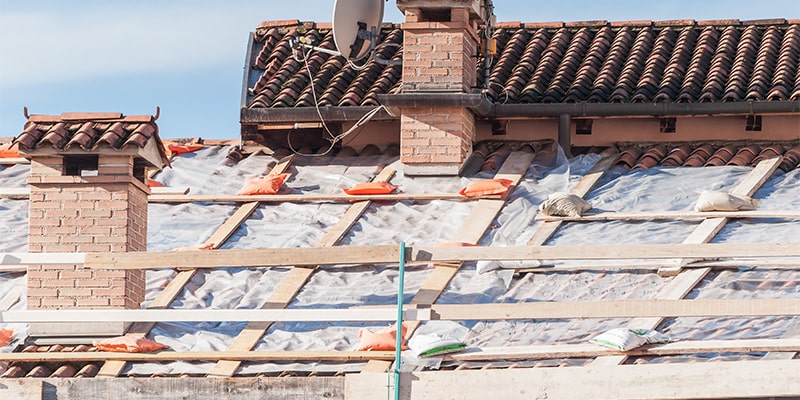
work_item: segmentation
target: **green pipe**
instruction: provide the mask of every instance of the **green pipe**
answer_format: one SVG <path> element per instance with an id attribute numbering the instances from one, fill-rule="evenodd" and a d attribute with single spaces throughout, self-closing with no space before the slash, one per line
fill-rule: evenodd
<path id="1" fill-rule="evenodd" d="M 400 242 L 399 276 L 397 301 L 396 346 L 394 368 L 394 374 L 395 378 L 394 387 L 394 400 L 399 400 L 400 396 L 400 386 L 401 354 L 403 335 L 403 331 L 402 327 L 403 317 L 404 289 L 405 255 L 405 242 Z"/>

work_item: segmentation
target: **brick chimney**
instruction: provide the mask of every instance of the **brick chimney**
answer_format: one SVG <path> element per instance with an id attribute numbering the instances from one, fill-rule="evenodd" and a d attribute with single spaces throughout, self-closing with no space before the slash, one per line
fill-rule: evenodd
<path id="1" fill-rule="evenodd" d="M 418 94 L 417 99 L 424 99 L 423 94 L 452 94 L 453 99 L 460 95 L 473 93 L 477 83 L 476 68 L 476 59 L 479 47 L 478 26 L 484 18 L 481 0 L 397 0 L 397 6 L 405 14 L 405 22 L 401 25 L 404 33 L 402 81 L 402 94 Z M 401 107 L 401 161 L 406 165 L 405 172 L 411 174 L 457 174 L 471 152 L 475 133 L 475 116 L 471 110 L 455 100 L 451 102 L 420 102 L 414 107 Z"/>
<path id="2" fill-rule="evenodd" d="M 145 182 L 145 167 L 161 168 L 169 163 L 158 135 L 154 116 L 124 116 L 118 113 L 65 113 L 59 116 L 29 115 L 24 131 L 15 139 L 23 156 L 31 160 L 29 230 L 29 252 L 113 252 L 146 251 L 148 200 L 149 190 Z M 29 309 L 137 309 L 145 298 L 145 270 L 123 270 L 85 269 L 79 265 L 30 265 L 27 271 L 27 305 Z M 121 335 L 128 327 L 123 323 L 101 323 L 65 324 L 30 324 L 31 337 L 102 336 Z"/>

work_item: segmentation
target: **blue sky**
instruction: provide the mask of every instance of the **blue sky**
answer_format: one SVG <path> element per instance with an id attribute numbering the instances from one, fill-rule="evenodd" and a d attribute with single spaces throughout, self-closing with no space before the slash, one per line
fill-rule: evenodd
<path id="1" fill-rule="evenodd" d="M 244 59 L 248 34 L 262 20 L 297 19 L 311 21 L 330 21 L 334 0 L 209 0 L 69 1 L 47 0 L 0 0 L 0 137 L 16 136 L 24 126 L 23 106 L 28 106 L 31 113 L 48 114 L 75 111 L 115 111 L 130 115 L 155 113 L 156 106 L 161 106 L 160 131 L 164 138 L 201 137 L 208 139 L 237 138 L 239 133 L 238 117 Z M 633 0 L 579 1 L 494 0 L 498 21 L 553 21 L 667 19 L 723 19 L 800 18 L 800 0 L 683 0 L 661 1 Z M 402 18 L 393 1 L 387 1 L 385 21 L 401 22 Z"/>

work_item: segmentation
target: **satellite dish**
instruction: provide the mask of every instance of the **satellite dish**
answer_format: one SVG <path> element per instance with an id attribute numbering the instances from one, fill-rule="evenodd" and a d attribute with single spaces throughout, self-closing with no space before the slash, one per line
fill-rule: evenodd
<path id="1" fill-rule="evenodd" d="M 383 17 L 384 9 L 384 0 L 335 0 L 332 23 L 334 42 L 339 52 L 350 61 L 358 61 L 365 57 L 373 46 L 379 32 Z"/>

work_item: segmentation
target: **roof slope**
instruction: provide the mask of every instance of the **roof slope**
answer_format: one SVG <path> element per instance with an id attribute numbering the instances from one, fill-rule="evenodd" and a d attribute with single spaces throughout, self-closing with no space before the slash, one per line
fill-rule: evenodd
<path id="1" fill-rule="evenodd" d="M 495 102 L 510 104 L 587 102 L 606 103 L 778 101 L 800 100 L 800 23 L 796 20 L 775 19 L 759 21 L 647 21 L 522 24 L 516 23 L 500 24 L 492 36 L 497 42 L 497 54 L 492 61 L 487 88 L 487 96 Z M 317 96 L 320 106 L 377 106 L 375 95 L 396 92 L 401 84 L 400 66 L 382 66 L 370 60 L 360 71 L 347 66 L 344 58 L 311 51 L 306 69 L 302 58 L 292 52 L 289 41 L 301 37 L 322 48 L 334 49 L 332 33 L 327 25 L 308 23 L 272 24 L 266 23 L 256 30 L 252 47 L 249 51 L 249 73 L 243 107 L 252 108 L 310 107 L 314 105 L 313 94 Z M 385 25 L 377 52 L 383 59 L 401 59 L 402 30 L 395 25 Z M 480 86 L 484 86 L 483 59 L 476 60 Z"/>

